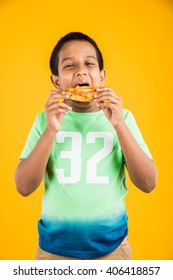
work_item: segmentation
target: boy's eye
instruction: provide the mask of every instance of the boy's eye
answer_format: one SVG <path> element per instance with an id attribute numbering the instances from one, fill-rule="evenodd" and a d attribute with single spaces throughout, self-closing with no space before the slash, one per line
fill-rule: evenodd
<path id="1" fill-rule="evenodd" d="M 86 62 L 86 65 L 91 66 L 95 65 L 94 64 L 93 62 Z"/>
<path id="2" fill-rule="evenodd" d="M 67 64 L 67 66 L 66 64 L 64 68 L 68 69 L 69 68 L 73 67 L 75 65 L 73 64 Z"/>

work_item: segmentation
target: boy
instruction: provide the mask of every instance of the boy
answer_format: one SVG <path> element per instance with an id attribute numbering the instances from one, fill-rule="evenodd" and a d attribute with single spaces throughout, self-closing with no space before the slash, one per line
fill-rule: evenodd
<path id="1" fill-rule="evenodd" d="M 126 166 L 131 180 L 138 188 L 145 192 L 150 192 L 156 185 L 157 172 L 150 153 L 143 139 L 132 114 L 128 110 L 122 109 L 122 102 L 120 97 L 115 94 L 112 88 L 104 86 L 105 74 L 102 55 L 96 43 L 88 36 L 79 32 L 71 32 L 59 40 L 52 53 L 50 60 L 51 80 L 56 89 L 51 91 L 46 106 L 45 112 L 39 113 L 34 123 L 21 156 L 21 160 L 16 170 L 15 179 L 18 192 L 25 197 L 36 190 L 44 175 L 45 191 L 41 218 L 38 223 L 39 239 L 39 246 L 36 259 L 131 259 L 131 250 L 127 238 L 128 231 L 127 218 L 124 200 L 127 191 L 124 166 Z M 93 102 L 81 102 L 71 100 L 65 93 L 66 88 L 78 86 L 89 85 L 97 88 L 97 93 Z M 56 101 L 63 98 L 63 102 Z"/>

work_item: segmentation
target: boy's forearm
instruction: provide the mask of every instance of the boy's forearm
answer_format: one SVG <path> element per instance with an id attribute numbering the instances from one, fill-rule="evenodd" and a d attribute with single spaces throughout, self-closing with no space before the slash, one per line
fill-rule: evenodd
<path id="1" fill-rule="evenodd" d="M 44 175 L 45 170 L 48 160 L 54 141 L 54 140 L 56 133 L 45 130 L 34 148 L 31 153 L 26 159 L 22 159 L 17 168 L 15 174 L 15 180 L 16 186 L 18 191 L 21 195 L 26 196 L 32 193 L 39 185 Z"/>
<path id="2" fill-rule="evenodd" d="M 125 158 L 126 163 L 129 175 L 129 176 L 134 184 L 140 189 L 145 192 L 149 192 L 153 190 L 156 185 L 157 175 L 157 171 L 155 166 L 153 162 L 143 151 L 133 136 L 128 128 L 125 123 L 124 123 L 119 126 L 116 130 L 119 140 L 123 154 Z"/>

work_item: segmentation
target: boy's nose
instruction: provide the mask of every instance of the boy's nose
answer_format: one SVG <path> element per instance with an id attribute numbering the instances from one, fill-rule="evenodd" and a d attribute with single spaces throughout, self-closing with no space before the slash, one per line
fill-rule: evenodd
<path id="1" fill-rule="evenodd" d="M 76 75 L 77 77 L 82 76 L 83 76 L 87 75 L 85 67 L 83 65 L 79 65 L 77 69 L 76 70 Z"/>
<path id="2" fill-rule="evenodd" d="M 86 73 L 83 69 L 82 71 L 78 71 L 76 74 L 77 77 L 81 76 L 85 76 L 86 74 Z"/>

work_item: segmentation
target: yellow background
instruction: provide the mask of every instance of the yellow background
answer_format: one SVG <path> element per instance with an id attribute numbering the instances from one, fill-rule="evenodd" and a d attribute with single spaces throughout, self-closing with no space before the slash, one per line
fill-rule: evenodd
<path id="1" fill-rule="evenodd" d="M 1 152 L 0 157 L 0 259 L 35 259 L 35 252 L 37 244 L 37 221 L 40 217 L 41 199 L 43 192 L 43 182 L 36 192 L 26 198 L 21 197 L 16 191 L 13 176 L 28 133 L 38 111 L 44 110 L 44 105 L 47 99 L 49 92 L 53 87 L 50 81 L 49 59 L 51 51 L 59 38 L 70 31 L 82 31 L 95 39 L 103 53 L 107 74 L 106 85 L 110 85 L 123 100 L 124 107 L 129 108 L 133 113 L 138 123 L 144 137 L 153 155 L 159 174 L 157 188 L 150 194 L 143 193 L 133 186 L 128 179 L 129 187 L 129 193 L 126 199 L 129 219 L 129 238 L 133 248 L 133 259 L 173 259 L 173 240 L 172 236 L 173 228 L 172 137 L 171 131 L 172 127 L 173 79 L 173 53 L 173 10 L 172 1 L 164 0 L 147 0 L 143 1 L 133 0 L 112 0 L 63 1 L 51 0 L 47 1 L 39 0 L 0 0 L 0 98 L 1 102 L 0 109 Z"/>

